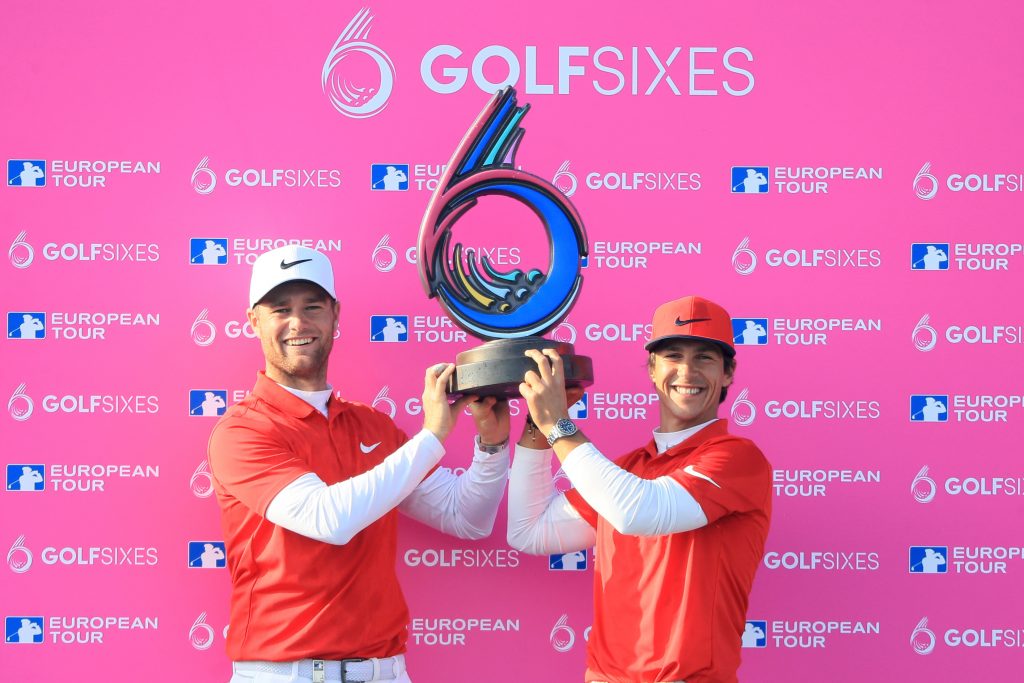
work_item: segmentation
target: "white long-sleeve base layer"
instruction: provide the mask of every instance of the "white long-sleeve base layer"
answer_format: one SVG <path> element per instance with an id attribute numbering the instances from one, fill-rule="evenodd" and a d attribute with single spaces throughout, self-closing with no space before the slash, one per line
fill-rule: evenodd
<path id="1" fill-rule="evenodd" d="M 422 479 L 444 454 L 444 447 L 431 432 L 423 430 L 374 468 L 362 474 L 329 486 L 315 474 L 307 473 L 288 485 L 276 495 L 267 508 L 266 518 L 273 523 L 313 539 L 335 544 L 343 544 L 396 506 L 405 514 L 443 532 L 462 538 L 479 539 L 488 536 L 492 529 L 509 471 L 509 448 L 491 454 L 475 449 L 472 465 L 458 477 L 449 468 L 438 468 L 428 478 Z"/>
<path id="2" fill-rule="evenodd" d="M 449 468 L 439 468 L 423 479 L 445 454 L 445 448 L 432 432 L 422 430 L 372 469 L 362 474 L 329 486 L 315 474 L 307 473 L 289 484 L 276 495 L 267 508 L 266 518 L 273 523 L 313 539 L 334 544 L 345 544 L 359 532 L 397 506 L 405 514 L 443 532 L 462 538 L 477 539 L 488 536 L 492 529 L 509 472 L 509 451 L 507 447 L 491 455 L 476 448 L 471 466 L 461 475 L 456 476 Z M 323 412 L 330 392 L 304 392 L 284 387 Z"/>
<path id="3" fill-rule="evenodd" d="M 562 469 L 585 500 L 619 532 L 627 535 L 654 536 L 691 530 L 707 525 L 707 519 L 700 505 L 684 487 L 672 478 L 665 476 L 650 480 L 638 477 L 624 470 L 609 460 L 591 443 L 587 442 L 573 449 L 562 463 Z M 565 496 L 554 488 L 551 466 L 552 449 L 538 450 L 517 446 L 509 480 L 508 542 L 513 548 L 532 554 L 566 553 L 592 547 L 596 540 L 595 530 L 579 514 Z M 658 452 L 663 453 L 708 425 L 711 421 L 686 430 L 669 433 L 653 432 Z"/>

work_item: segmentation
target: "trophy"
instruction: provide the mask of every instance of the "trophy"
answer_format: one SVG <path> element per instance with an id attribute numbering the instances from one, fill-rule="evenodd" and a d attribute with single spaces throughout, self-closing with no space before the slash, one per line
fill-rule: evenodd
<path id="1" fill-rule="evenodd" d="M 451 320 L 469 334 L 488 342 L 458 354 L 449 393 L 513 398 L 527 370 L 536 369 L 536 363 L 524 354 L 525 350 L 553 348 L 562 356 L 567 387 L 586 387 L 593 383 L 592 361 L 589 357 L 575 355 L 572 344 L 545 339 L 540 336 L 558 325 L 572 309 L 582 284 L 581 259 L 587 255 L 587 242 L 583 224 L 574 207 L 549 181 L 515 168 L 515 155 L 525 132 L 520 125 L 530 105 L 517 106 L 515 90 L 509 87 L 495 94 L 460 142 L 439 181 L 425 212 L 418 239 L 418 262 L 421 281 L 428 296 L 437 299 Z M 545 271 L 536 268 L 499 271 L 486 255 L 481 258 L 452 235 L 456 223 L 477 204 L 478 198 L 493 195 L 511 198 L 531 209 L 546 230 L 549 262 Z"/>

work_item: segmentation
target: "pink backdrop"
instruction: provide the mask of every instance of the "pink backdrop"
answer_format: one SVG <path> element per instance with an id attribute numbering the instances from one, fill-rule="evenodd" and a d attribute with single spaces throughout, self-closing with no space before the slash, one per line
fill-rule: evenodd
<path id="1" fill-rule="evenodd" d="M 203 569 L 189 542 L 220 542 L 222 535 L 204 461 L 211 426 L 191 392 L 224 391 L 229 403 L 250 388 L 263 357 L 243 328 L 249 261 L 270 240 L 301 240 L 328 251 L 338 273 L 342 321 L 329 376 L 342 395 L 391 411 L 406 431 L 417 431 L 422 369 L 467 347 L 424 294 L 409 259 L 430 184 L 492 89 L 510 78 L 531 109 L 518 163 L 570 193 L 586 224 L 592 250 L 580 301 L 557 334 L 594 359 L 598 377 L 580 425 L 611 456 L 646 440 L 657 416 L 644 370 L 644 327 L 657 303 L 693 292 L 721 301 L 738 319 L 767 319 L 767 344 L 740 348 L 737 381 L 721 411 L 736 432 L 756 439 L 776 469 L 775 519 L 748 610 L 766 637 L 744 652 L 743 680 L 1012 680 L 1024 646 L 1021 439 L 1022 244 L 1021 9 L 1012 3 L 855 3 L 611 4 L 527 2 L 508 8 L 461 1 L 441 5 L 325 3 L 17 3 L 4 11 L 0 142 L 9 182 L 0 193 L 0 237 L 10 250 L 0 269 L 7 326 L 0 391 L 9 401 L 2 428 L 7 485 L 0 497 L 7 565 L 0 589 L 5 631 L 0 678 L 17 682 L 136 673 L 154 681 L 225 681 L 228 577 L 226 569 Z M 416 683 L 471 680 L 581 680 L 593 570 L 561 571 L 505 546 L 504 509 L 494 535 L 482 543 L 460 542 L 408 522 L 401 529 L 399 568 L 412 610 L 410 662 Z M 516 246 L 506 236 L 536 229 L 528 212 L 498 204 L 480 210 L 497 235 L 475 237 L 481 247 Z M 371 342 L 374 315 L 408 315 L 408 342 Z M 408 190 L 379 191 L 377 164 L 408 165 Z M 770 184 L 756 199 L 731 190 L 749 169 L 764 167 Z M 471 421 L 463 418 L 444 464 L 466 465 Z M 948 558 L 937 575 L 921 576 L 923 545 Z M 200 265 L 207 239 L 227 247 L 223 265 Z M 21 619 L 41 619 L 43 632 L 17 644 Z M 948 412 L 925 410 L 916 395 L 938 397 Z M 500 265 L 528 259 L 512 249 L 495 257 Z M 925 262 L 928 244 L 949 256 Z"/>

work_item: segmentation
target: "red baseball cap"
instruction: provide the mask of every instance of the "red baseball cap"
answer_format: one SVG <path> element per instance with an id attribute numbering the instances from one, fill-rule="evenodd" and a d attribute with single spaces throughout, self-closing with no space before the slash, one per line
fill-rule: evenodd
<path id="1" fill-rule="evenodd" d="M 717 304 L 699 296 L 688 296 L 663 304 L 657 308 L 653 316 L 651 340 L 644 347 L 648 351 L 657 343 L 673 339 L 695 339 L 712 341 L 721 346 L 724 353 L 729 357 L 735 356 L 731 319 L 726 310 Z"/>

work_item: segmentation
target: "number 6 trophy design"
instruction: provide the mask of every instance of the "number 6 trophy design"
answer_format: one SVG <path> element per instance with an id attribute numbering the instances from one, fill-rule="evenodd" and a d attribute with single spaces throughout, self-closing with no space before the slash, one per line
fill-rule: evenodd
<path id="1" fill-rule="evenodd" d="M 572 344 L 545 339 L 540 336 L 558 325 L 570 311 L 582 286 L 581 259 L 587 255 L 587 241 L 582 221 L 572 204 L 551 184 L 537 176 L 515 169 L 514 158 L 525 131 L 519 126 L 530 105 L 517 106 L 515 89 L 507 88 L 497 93 L 482 111 L 456 149 L 428 205 L 418 237 L 418 259 L 421 281 L 428 296 L 437 299 L 452 321 L 473 336 L 490 341 L 456 355 L 456 370 L 449 388 L 451 393 L 506 397 L 517 396 L 519 384 L 528 370 L 537 368 L 535 362 L 524 355 L 525 350 L 553 348 L 563 357 L 567 387 L 586 387 L 594 381 L 591 358 L 575 355 Z M 545 227 L 549 248 L 547 273 L 535 269 L 498 272 L 486 256 L 479 260 L 473 249 L 465 249 L 452 235 L 457 221 L 476 205 L 479 197 L 490 195 L 509 197 L 529 207 Z"/>

